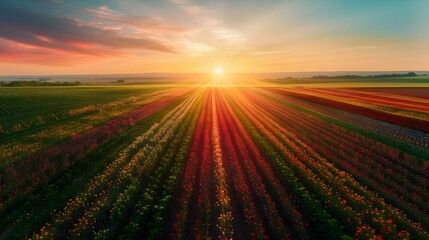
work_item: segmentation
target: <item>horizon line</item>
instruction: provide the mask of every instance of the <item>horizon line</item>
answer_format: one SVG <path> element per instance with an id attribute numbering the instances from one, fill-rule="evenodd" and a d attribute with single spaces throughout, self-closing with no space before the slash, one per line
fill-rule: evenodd
<path id="1" fill-rule="evenodd" d="M 226 75 L 243 74 L 276 74 L 299 73 L 389 73 L 410 72 L 429 72 L 429 70 L 360 70 L 356 71 L 350 70 L 324 70 L 320 71 L 316 70 L 309 71 L 285 71 L 263 72 L 225 72 Z M 89 73 L 67 74 L 16 74 L 0 75 L 0 77 L 8 77 L 31 76 L 87 76 L 108 75 L 137 75 L 160 74 L 176 74 L 180 75 L 187 74 L 214 74 L 211 72 L 144 72 L 142 73 Z"/>

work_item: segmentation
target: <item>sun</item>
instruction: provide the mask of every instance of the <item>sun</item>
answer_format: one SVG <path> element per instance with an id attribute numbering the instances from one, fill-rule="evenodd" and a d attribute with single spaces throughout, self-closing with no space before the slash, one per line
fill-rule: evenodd
<path id="1" fill-rule="evenodd" d="M 215 74 L 219 75 L 223 74 L 224 71 L 222 67 L 216 67 L 215 70 Z"/>

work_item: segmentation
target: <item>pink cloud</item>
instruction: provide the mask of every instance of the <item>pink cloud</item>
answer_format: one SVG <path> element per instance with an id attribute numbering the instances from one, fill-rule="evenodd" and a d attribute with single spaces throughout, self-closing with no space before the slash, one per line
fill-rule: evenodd
<path id="1" fill-rule="evenodd" d="M 170 53 L 178 52 L 168 40 L 156 39 L 146 34 L 142 34 L 131 36 L 124 34 L 121 29 L 113 28 L 107 28 L 64 17 L 60 17 L 41 14 L 33 11 L 19 8 L 10 5 L 4 4 L 2 11 L 8 13 L 3 15 L 0 24 L 0 40 L 3 44 L 0 50 L 2 52 L 1 61 L 8 62 L 15 62 L 20 61 L 41 64 L 47 63 L 52 64 L 69 64 L 77 62 L 71 56 L 82 58 L 85 54 L 87 56 L 83 58 L 112 57 L 127 53 L 126 49 L 149 50 Z M 163 26 L 164 31 L 168 29 L 172 31 L 176 29 Z M 55 61 L 49 61 L 53 56 Z"/>
<path id="2" fill-rule="evenodd" d="M 97 61 L 106 58 L 118 57 L 123 54 L 119 52 L 106 51 L 99 49 L 94 49 L 91 54 L 83 54 L 76 52 L 71 52 L 58 49 L 46 48 L 34 45 L 21 43 L 7 40 L 0 40 L 0 62 L 19 63 L 24 63 L 38 65 L 61 66 L 68 66 L 77 65 L 85 63 Z M 78 46 L 82 48 L 91 46 Z M 79 45 L 79 43 L 73 43 L 71 44 Z"/>
<path id="3" fill-rule="evenodd" d="M 117 23 L 125 24 L 139 29 L 145 31 L 163 33 L 167 34 L 176 33 L 182 33 L 186 30 L 183 28 L 167 24 L 160 20 L 146 17 L 129 15 L 127 14 L 120 14 L 112 10 L 105 6 L 102 6 L 97 8 L 89 8 L 85 9 L 85 11 L 100 19 L 106 20 Z"/>

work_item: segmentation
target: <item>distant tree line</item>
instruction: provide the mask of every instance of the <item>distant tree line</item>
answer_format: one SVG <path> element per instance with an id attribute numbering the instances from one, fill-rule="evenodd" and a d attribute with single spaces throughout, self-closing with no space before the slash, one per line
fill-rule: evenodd
<path id="1" fill-rule="evenodd" d="M 425 76 L 429 76 L 426 74 L 419 75 L 414 72 L 407 72 L 409 73 L 397 74 L 399 73 L 389 74 L 369 75 L 338 75 L 336 76 L 318 75 L 310 77 L 285 77 L 273 79 L 269 78 L 265 78 L 265 80 L 284 80 L 303 79 L 320 79 L 324 80 L 329 79 L 368 79 L 375 78 L 373 79 L 382 78 L 391 78 L 404 77 Z"/>
<path id="2" fill-rule="evenodd" d="M 125 80 L 121 79 L 119 79 L 119 80 L 111 82 L 109 83 L 114 84 L 120 84 L 125 83 Z"/>
<path id="3" fill-rule="evenodd" d="M 319 75 L 310 77 L 313 79 L 350 79 L 369 78 L 385 78 L 404 77 L 410 77 L 419 76 L 414 72 L 407 72 L 409 73 L 399 74 L 395 73 L 393 74 L 389 74 L 369 75 L 365 76 L 357 75 L 347 75 L 331 76 Z"/>
<path id="4" fill-rule="evenodd" d="M 0 86 L 3 87 L 16 87 L 35 86 L 77 86 L 81 85 L 81 82 L 77 81 L 73 82 L 52 82 L 32 81 L 14 81 L 8 82 L 8 83 L 4 81 L 0 81 Z"/>

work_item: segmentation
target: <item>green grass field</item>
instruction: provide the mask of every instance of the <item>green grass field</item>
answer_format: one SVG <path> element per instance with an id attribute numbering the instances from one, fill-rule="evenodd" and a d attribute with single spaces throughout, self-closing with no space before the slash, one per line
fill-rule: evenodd
<path id="1" fill-rule="evenodd" d="M 32 87 L 0 88 L 0 167 L 21 158 L 26 153 L 36 152 L 58 141 L 99 125 L 115 117 L 144 105 L 151 96 L 155 99 L 156 95 L 150 94 L 155 92 L 164 93 L 164 89 L 135 85 L 137 86 L 93 86 L 71 87 Z"/>

